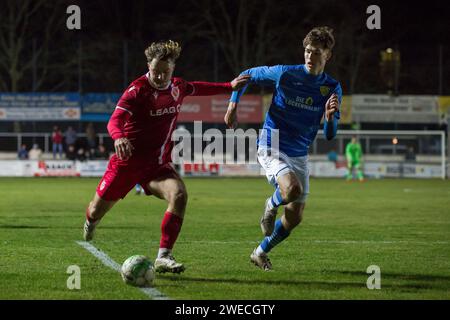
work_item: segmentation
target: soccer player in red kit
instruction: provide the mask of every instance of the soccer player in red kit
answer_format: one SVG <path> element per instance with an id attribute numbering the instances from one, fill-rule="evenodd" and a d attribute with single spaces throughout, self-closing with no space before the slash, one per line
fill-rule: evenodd
<path id="1" fill-rule="evenodd" d="M 230 93 L 243 87 L 249 80 L 249 76 L 240 76 L 227 83 L 191 82 L 172 76 L 175 66 L 175 62 L 181 51 L 180 44 L 170 41 L 152 43 L 145 51 L 149 72 L 133 81 L 120 98 L 107 126 L 109 133 L 113 139 L 116 153 L 110 159 L 107 169 L 98 186 L 95 194 L 86 211 L 86 221 L 84 227 L 84 238 L 87 242 L 93 238 L 95 227 L 104 215 L 138 183 L 143 187 L 147 195 L 154 195 L 169 202 L 161 224 L 160 248 L 154 265 L 156 272 L 168 272 L 179 273 L 185 270 L 183 264 L 176 262 L 172 254 L 172 249 L 181 229 L 187 201 L 187 193 L 184 183 L 171 164 L 171 152 L 173 147 L 172 134 L 175 129 L 183 98 L 190 95 L 199 96 Z"/>

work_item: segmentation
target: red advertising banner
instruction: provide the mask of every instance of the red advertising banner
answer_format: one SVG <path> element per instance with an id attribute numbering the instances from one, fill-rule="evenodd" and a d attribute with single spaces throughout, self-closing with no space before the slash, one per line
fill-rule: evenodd
<path id="1" fill-rule="evenodd" d="M 228 106 L 230 95 L 218 95 L 214 96 L 190 96 L 185 98 L 182 105 L 178 120 L 178 122 L 184 122 L 201 121 L 209 123 L 222 123 Z M 238 109 L 238 121 L 241 123 L 261 123 L 263 120 L 262 101 L 262 97 L 258 95 L 246 95 L 241 97 Z"/>

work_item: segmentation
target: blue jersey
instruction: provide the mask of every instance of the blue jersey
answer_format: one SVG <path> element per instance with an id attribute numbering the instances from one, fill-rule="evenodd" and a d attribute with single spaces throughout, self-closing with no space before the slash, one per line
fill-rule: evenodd
<path id="1" fill-rule="evenodd" d="M 263 130 L 265 134 L 260 136 L 258 140 L 258 146 L 271 146 L 272 129 L 278 129 L 279 137 L 279 150 L 288 156 L 295 157 L 306 155 L 309 147 L 315 138 L 320 127 L 320 123 L 324 114 L 326 102 L 333 93 L 337 94 L 340 105 L 342 98 L 342 89 L 338 82 L 325 73 L 316 76 L 309 73 L 304 65 L 279 65 L 270 67 L 264 66 L 249 69 L 241 73 L 252 77 L 249 83 L 273 87 L 274 91 L 270 108 L 266 114 Z M 340 115 L 337 111 L 334 115 L 333 125 L 327 126 L 326 120 L 324 129 L 328 140 L 336 136 L 337 124 Z M 230 101 L 238 102 L 246 87 L 233 92 Z"/>

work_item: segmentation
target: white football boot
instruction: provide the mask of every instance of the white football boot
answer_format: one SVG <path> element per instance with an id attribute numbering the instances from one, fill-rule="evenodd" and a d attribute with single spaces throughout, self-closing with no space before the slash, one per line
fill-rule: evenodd
<path id="1" fill-rule="evenodd" d="M 155 272 L 162 273 L 170 272 L 171 273 L 180 273 L 184 271 L 185 269 L 184 265 L 180 263 L 177 263 L 175 259 L 171 253 L 169 252 L 160 257 L 156 258 L 154 265 L 154 268 Z"/>
<path id="2" fill-rule="evenodd" d="M 87 221 L 85 221 L 84 228 L 83 228 L 84 230 L 83 237 L 85 241 L 90 241 L 92 240 L 94 236 L 95 230 L 97 223 L 90 223 Z"/>
<path id="3" fill-rule="evenodd" d="M 268 254 L 262 253 L 264 254 L 258 255 L 256 253 L 256 248 L 255 248 L 250 257 L 251 262 L 252 262 L 257 266 L 265 271 L 268 271 L 272 270 L 272 265 L 270 260 L 267 255 Z"/>

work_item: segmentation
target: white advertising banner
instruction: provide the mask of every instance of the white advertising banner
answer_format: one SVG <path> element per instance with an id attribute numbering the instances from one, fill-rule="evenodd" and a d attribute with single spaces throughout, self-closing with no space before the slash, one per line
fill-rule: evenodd
<path id="1" fill-rule="evenodd" d="M 76 93 L 48 93 L 41 92 L 37 93 L 0 93 L 0 121 L 4 120 L 9 121 L 32 121 L 55 120 L 79 120 L 81 116 L 80 94 Z"/>
<path id="2" fill-rule="evenodd" d="M 8 160 L 2 160 L 0 163 L 0 177 L 32 177 L 38 168 L 38 161 L 30 161 Z"/>
<path id="3" fill-rule="evenodd" d="M 108 162 L 107 160 L 94 160 L 90 161 L 82 162 L 77 162 L 76 164 L 77 170 L 80 174 L 80 176 L 85 177 L 99 177 L 103 176 L 104 172 L 106 171 Z"/>
<path id="4" fill-rule="evenodd" d="M 80 108 L 70 107 L 72 108 L 0 108 L 0 120 L 21 121 L 31 121 L 64 120 L 79 120 L 81 116 L 81 112 Z"/>
<path id="5" fill-rule="evenodd" d="M 60 161 L 55 160 L 51 161 L 38 161 L 38 169 L 34 172 L 34 176 L 40 177 L 57 176 L 80 176 L 80 172 L 77 169 L 76 162 L 72 161 Z"/>
<path id="6" fill-rule="evenodd" d="M 0 177 L 101 177 L 104 173 L 107 167 L 107 160 L 95 160 L 83 162 L 75 161 L 54 160 L 44 161 L 22 160 L 0 160 Z M 420 178 L 442 178 L 441 165 L 406 163 L 367 162 L 363 164 L 363 170 L 366 177 L 373 178 L 393 177 Z M 242 165 L 197 164 L 185 164 L 180 169 L 183 176 L 264 176 L 265 174 L 259 165 L 254 164 Z M 327 177 L 344 178 L 347 173 L 347 168 L 340 163 L 335 163 L 324 161 L 309 161 L 309 169 L 311 177 Z"/>
<path id="7" fill-rule="evenodd" d="M 395 97 L 387 95 L 360 95 L 356 94 L 352 96 L 352 120 L 356 122 L 387 122 L 410 123 L 439 123 L 439 102 L 437 96 L 428 96 L 424 95 L 418 96 L 397 96 Z"/>
<path id="8" fill-rule="evenodd" d="M 229 176 L 233 177 L 240 176 L 258 176 L 265 175 L 264 172 L 259 164 L 237 164 L 233 165 L 225 164 L 223 165 L 222 166 L 221 175 L 224 176 Z"/>
<path id="9" fill-rule="evenodd" d="M 310 161 L 309 163 L 309 167 L 310 175 L 313 177 L 343 177 L 347 174 L 347 170 L 346 166 L 339 163 L 335 163 L 328 161 Z"/>

